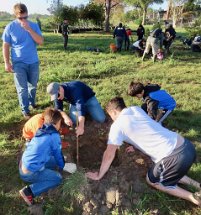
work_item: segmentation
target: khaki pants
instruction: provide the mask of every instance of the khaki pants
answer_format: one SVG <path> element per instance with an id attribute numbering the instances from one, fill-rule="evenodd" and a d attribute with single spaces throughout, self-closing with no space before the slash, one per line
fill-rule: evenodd
<path id="1" fill-rule="evenodd" d="M 152 53 L 154 57 L 157 53 L 159 48 L 159 41 L 158 39 L 151 36 L 150 35 L 147 39 L 145 51 L 146 55 L 147 54 L 149 53 L 150 49 L 152 49 Z"/>

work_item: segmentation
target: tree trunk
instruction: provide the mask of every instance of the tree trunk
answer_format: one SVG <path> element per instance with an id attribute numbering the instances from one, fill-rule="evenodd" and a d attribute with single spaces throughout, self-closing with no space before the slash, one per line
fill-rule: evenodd
<path id="1" fill-rule="evenodd" d="M 169 20 L 170 16 L 170 12 L 172 8 L 172 0 L 168 0 L 168 7 L 166 15 L 166 20 Z"/>
<path id="2" fill-rule="evenodd" d="M 108 32 L 110 31 L 110 19 L 111 5 L 111 0 L 105 0 L 105 31 Z"/>
<path id="3" fill-rule="evenodd" d="M 172 22 L 173 20 L 173 27 L 176 28 L 177 20 L 176 11 L 175 10 L 175 6 L 173 9 Z"/>
<path id="4" fill-rule="evenodd" d="M 143 8 L 143 16 L 142 25 L 145 25 L 146 24 L 146 20 L 147 8 Z"/>

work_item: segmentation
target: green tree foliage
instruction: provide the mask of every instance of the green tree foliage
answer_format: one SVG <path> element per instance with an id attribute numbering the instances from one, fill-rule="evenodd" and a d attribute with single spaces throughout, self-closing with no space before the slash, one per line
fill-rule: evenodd
<path id="1" fill-rule="evenodd" d="M 11 20 L 13 17 L 10 13 L 6 12 L 0 11 L 0 19 L 3 20 Z"/>
<path id="2" fill-rule="evenodd" d="M 113 10 L 112 11 L 111 15 L 110 22 L 112 25 L 112 26 L 116 26 L 121 22 L 123 22 L 125 25 L 126 23 L 125 15 L 124 6 L 120 4 L 120 5 Z"/>
<path id="3" fill-rule="evenodd" d="M 56 17 L 59 17 L 58 21 L 64 21 L 62 20 L 67 19 L 69 21 L 70 25 L 73 25 L 77 23 L 79 19 L 79 11 L 77 7 L 72 7 L 71 5 L 71 7 L 64 5 L 66 6 L 64 6 L 58 10 L 57 15 L 56 13 Z"/>
<path id="4" fill-rule="evenodd" d="M 92 23 L 96 25 L 102 26 L 102 24 L 104 20 L 104 9 L 102 5 L 93 3 L 90 3 L 85 6 L 83 5 L 78 6 L 80 7 L 76 7 L 64 5 L 62 6 L 54 12 L 54 23 L 60 23 L 65 19 L 67 19 L 68 20 L 70 25 L 75 25 L 83 21 L 87 23 L 88 23 L 89 20 L 91 24 Z"/>
<path id="5" fill-rule="evenodd" d="M 103 22 L 105 17 L 104 16 L 104 10 L 103 5 L 100 4 L 90 3 L 85 6 L 86 7 L 81 6 L 79 12 L 80 10 L 80 18 L 84 20 L 89 20 L 96 25 L 102 25 Z"/>
<path id="6" fill-rule="evenodd" d="M 132 10 L 128 11 L 124 14 L 124 18 L 125 22 L 131 22 L 129 21 L 135 22 L 138 26 L 141 22 L 142 24 L 141 10 L 139 8 L 135 8 Z"/>
<path id="7" fill-rule="evenodd" d="M 184 12 L 192 12 L 197 15 L 200 14 L 201 14 L 201 2 L 199 2 L 196 0 L 188 0 L 188 2 L 184 4 Z"/>
<path id="8" fill-rule="evenodd" d="M 168 3 L 168 12 L 167 19 L 172 18 L 174 28 L 179 23 L 188 23 L 190 24 L 196 20 L 196 17 L 198 17 L 201 11 L 200 2 L 197 0 L 169 0 Z"/>
<path id="9" fill-rule="evenodd" d="M 201 15 L 195 19 L 193 23 L 189 26 L 186 26 L 185 28 L 188 33 L 189 37 L 194 37 L 199 35 L 200 37 L 201 35 L 201 27 L 200 29 L 201 23 Z"/>
<path id="10" fill-rule="evenodd" d="M 142 24 L 145 24 L 147 11 L 148 7 L 149 6 L 154 3 L 158 3 L 159 4 L 163 3 L 163 0 L 124 0 L 124 2 L 132 6 L 139 8 L 141 8 L 142 12 L 143 12 L 142 15 Z"/>
<path id="11" fill-rule="evenodd" d="M 195 21 L 191 26 L 185 27 L 185 28 L 188 33 L 189 37 L 194 37 L 200 35 L 201 37 L 201 27 L 200 29 L 201 23 L 201 16 L 199 16 L 199 17 L 195 19 Z"/>

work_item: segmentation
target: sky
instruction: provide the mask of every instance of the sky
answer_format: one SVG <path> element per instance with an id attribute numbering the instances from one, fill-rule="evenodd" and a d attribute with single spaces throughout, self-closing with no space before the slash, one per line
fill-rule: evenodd
<path id="1" fill-rule="evenodd" d="M 168 10 L 167 9 L 167 2 L 169 1 L 165 0 L 164 1 L 164 3 L 162 4 L 153 4 L 151 7 L 157 10 L 160 9 Z"/>
<path id="2" fill-rule="evenodd" d="M 48 10 L 46 9 L 50 6 L 51 0 L 0 0 L 0 11 L 5 11 L 10 13 L 13 14 L 13 5 L 20 2 L 25 4 L 27 7 L 30 15 L 31 14 L 35 13 L 42 14 L 49 14 Z M 86 4 L 90 1 L 88 0 L 63 0 L 63 4 L 70 6 L 77 6 L 81 4 Z M 153 4 L 152 8 L 157 9 L 161 8 L 166 9 L 167 5 L 167 1 L 165 0 L 165 3 L 159 5 Z"/>
<path id="3" fill-rule="evenodd" d="M 29 14 L 37 13 L 40 14 L 49 14 L 49 11 L 48 13 L 47 8 L 49 8 L 50 4 L 52 1 L 53 0 L 0 0 L 0 11 L 5 11 L 10 13 L 13 14 L 13 5 L 20 2 L 26 5 L 28 9 Z M 70 6 L 77 6 L 81 4 L 86 4 L 90 1 L 88 0 L 63 0 L 63 4 Z"/>

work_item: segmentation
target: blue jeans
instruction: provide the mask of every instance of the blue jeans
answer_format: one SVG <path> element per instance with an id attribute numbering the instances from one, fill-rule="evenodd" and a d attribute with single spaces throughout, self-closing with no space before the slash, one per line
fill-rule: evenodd
<path id="1" fill-rule="evenodd" d="M 62 177 L 60 173 L 56 171 L 52 170 L 53 169 L 56 167 L 56 163 L 53 157 L 52 158 L 45 166 L 45 168 L 39 171 L 32 173 L 32 172 L 25 174 L 24 175 L 20 168 L 19 169 L 20 176 L 22 180 L 32 183 L 33 184 L 29 185 L 30 188 L 34 196 L 34 197 L 38 196 L 42 193 L 47 192 L 48 190 L 57 186 L 62 182 Z"/>
<path id="2" fill-rule="evenodd" d="M 122 47 L 122 46 L 124 39 L 123 37 L 116 36 L 116 42 L 117 50 L 120 51 L 121 51 Z"/>
<path id="3" fill-rule="evenodd" d="M 160 119 L 158 122 L 161 123 L 167 118 L 172 111 L 173 110 L 167 110 L 164 114 Z"/>
<path id="4" fill-rule="evenodd" d="M 95 96 L 91 97 L 93 98 L 88 99 L 86 103 L 85 104 L 86 112 L 91 115 L 92 118 L 96 121 L 101 123 L 105 121 L 105 117 L 106 117 L 104 112 L 101 106 Z M 75 105 L 70 105 L 70 117 L 72 120 L 75 125 L 76 123 L 76 114 L 77 110 Z"/>
<path id="5" fill-rule="evenodd" d="M 15 62 L 17 63 L 13 63 L 14 76 L 14 80 L 18 96 L 19 103 L 21 107 L 22 113 L 25 114 L 30 112 L 29 109 L 29 105 L 30 105 L 34 106 L 35 104 L 36 90 L 39 77 L 39 62 L 37 62 L 33 64 L 27 64 L 20 62 Z"/>

